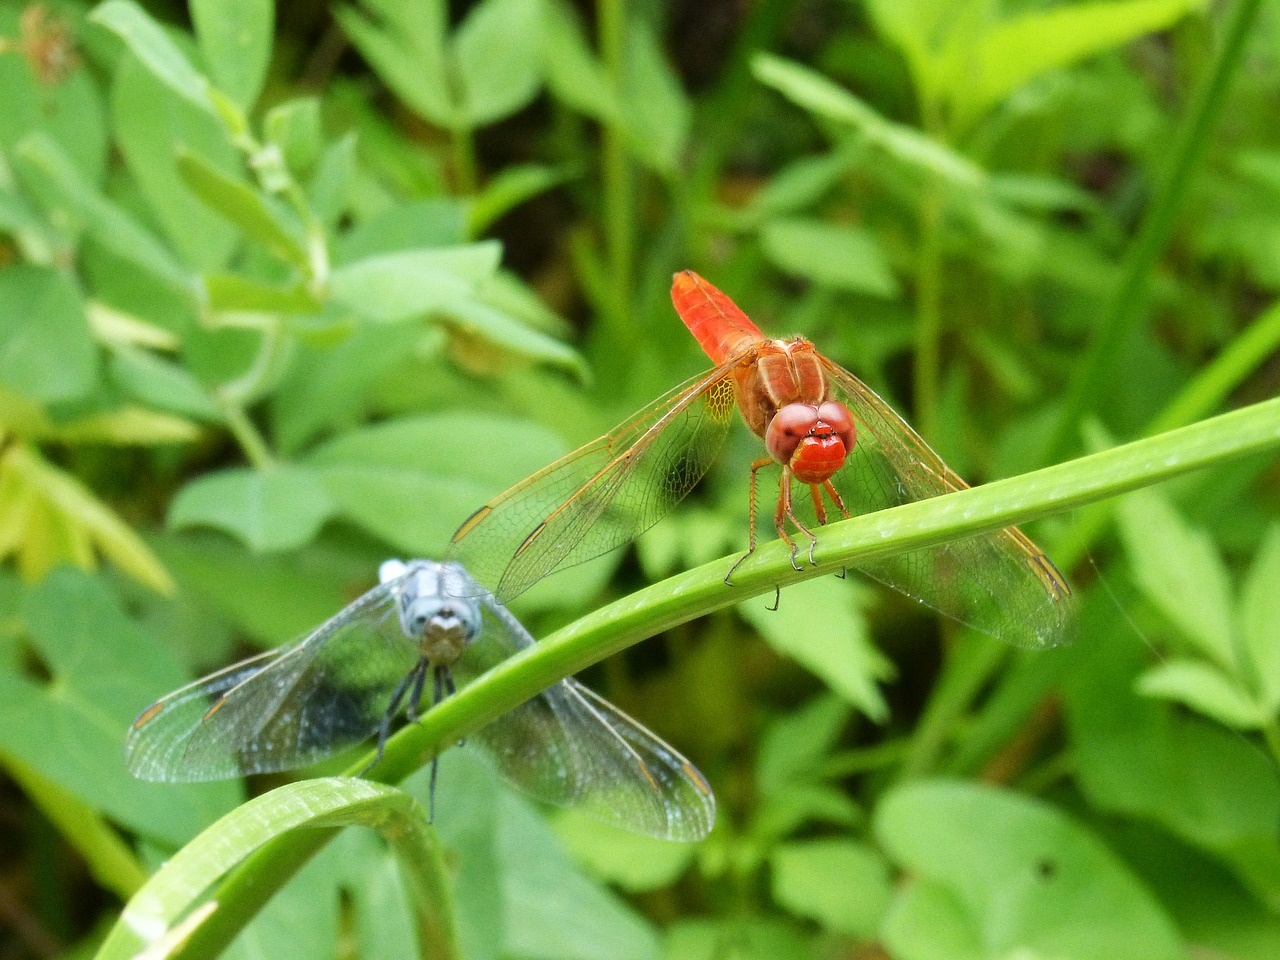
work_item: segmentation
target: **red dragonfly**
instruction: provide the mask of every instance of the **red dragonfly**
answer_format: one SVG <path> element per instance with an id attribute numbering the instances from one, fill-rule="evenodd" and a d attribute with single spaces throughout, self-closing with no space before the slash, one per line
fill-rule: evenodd
<path id="1" fill-rule="evenodd" d="M 960 490 L 967 486 L 877 394 L 802 338 L 769 339 L 724 293 L 690 270 L 675 275 L 672 290 L 674 308 L 715 365 L 642 409 L 631 419 L 499 495 L 468 518 L 454 535 L 448 556 L 463 563 L 504 602 L 558 568 L 587 560 L 634 539 L 672 509 L 708 471 L 732 423 L 734 406 L 769 452 L 750 466 L 750 545 L 725 578 L 754 550 L 757 472 L 770 465 L 782 468 L 773 525 L 790 548 L 796 570 L 799 549 L 787 526 L 807 542 L 810 563 L 817 539 L 810 526 L 825 523 L 831 514 L 867 513 Z M 1048 647 L 1066 640 L 1072 623 L 1070 587 L 1045 554 L 1017 528 L 1011 527 L 860 563 L 857 569 L 958 621 L 1021 646 Z M 810 496 L 792 499 L 795 484 L 807 485 Z"/>

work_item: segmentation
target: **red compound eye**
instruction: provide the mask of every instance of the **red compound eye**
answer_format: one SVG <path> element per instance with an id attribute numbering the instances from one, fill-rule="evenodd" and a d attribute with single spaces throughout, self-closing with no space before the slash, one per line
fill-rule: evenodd
<path id="1" fill-rule="evenodd" d="M 779 409 L 770 422 L 766 432 L 765 441 L 766 448 L 773 459 L 782 464 L 789 464 L 797 448 L 806 437 L 811 435 L 819 420 L 818 407 L 806 404 L 789 404 Z"/>
<path id="2" fill-rule="evenodd" d="M 830 400 L 821 404 L 817 409 L 818 418 L 831 428 L 832 432 L 841 439 L 847 452 L 852 451 L 856 438 L 856 429 L 852 416 L 849 411 L 843 404 Z"/>

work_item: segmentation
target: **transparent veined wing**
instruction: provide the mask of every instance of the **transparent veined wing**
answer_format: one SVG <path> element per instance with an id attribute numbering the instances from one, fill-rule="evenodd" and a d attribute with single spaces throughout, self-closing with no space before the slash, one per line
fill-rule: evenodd
<path id="1" fill-rule="evenodd" d="M 584 562 L 633 540 L 671 510 L 704 477 L 736 415 L 732 382 L 728 364 L 687 381 L 637 413 L 633 418 L 516 485 L 476 511 L 455 533 L 445 559 L 460 563 L 502 602 L 518 595 L 558 567 Z"/>
<path id="2" fill-rule="evenodd" d="M 537 798 L 556 805 L 578 809 L 595 818 L 627 830 L 669 840 L 692 841 L 703 838 L 714 824 L 715 800 L 707 781 L 687 759 L 622 711 L 571 678 L 558 683 L 486 725 L 469 738 L 484 748 L 506 779 Z M 504 607 L 487 597 L 484 601 L 484 629 L 480 638 L 467 649 L 454 668 L 460 686 L 535 641 Z"/>
<path id="3" fill-rule="evenodd" d="M 1036 648 L 1052 646 L 1072 638 L 1075 621 L 1070 586 L 1045 554 L 1015 526 L 858 564 L 857 569 L 954 619 L 1013 644 Z M 833 396 L 852 411 L 858 433 L 852 455 L 831 480 L 852 515 L 863 514 L 964 489 L 968 485 L 872 390 L 846 370 L 822 356 Z"/>
<path id="4" fill-rule="evenodd" d="M 405 636 L 396 614 L 396 581 L 375 587 L 298 642 L 238 663 L 171 693 L 141 713 L 126 737 L 126 764 L 133 776 L 162 782 L 214 780 L 301 767 L 337 753 L 370 737 L 378 729 L 394 689 L 419 660 L 415 643 Z"/>

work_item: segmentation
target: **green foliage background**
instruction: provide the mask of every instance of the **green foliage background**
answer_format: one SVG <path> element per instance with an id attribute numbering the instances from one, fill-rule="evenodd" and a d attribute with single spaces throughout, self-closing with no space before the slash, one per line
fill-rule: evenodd
<path id="1" fill-rule="evenodd" d="M 0 1 L 0 734 L 0 957 L 216 953 L 288 957 L 651 958 L 1273 958 L 1280 954 L 1280 415 L 1276 403 L 1280 273 L 1280 21 L 1271 5 L 1158 0 L 1071 3 L 855 0 L 668 3 L 614 0 L 369 0 L 343 5 L 64 3 L 36 6 Z M 545 645 L 396 738 L 381 774 L 389 779 L 556 676 L 543 647 L 585 667 L 649 635 L 661 637 L 601 663 L 586 679 L 692 757 L 717 790 L 719 827 L 697 847 L 638 840 L 532 804 L 500 787 L 465 748 L 445 755 L 437 830 L 422 821 L 420 774 L 395 787 L 340 779 L 244 784 L 161 786 L 129 779 L 120 749 L 130 719 L 155 697 L 243 652 L 290 640 L 369 586 L 386 555 L 440 556 L 453 530 L 476 506 L 707 365 L 666 300 L 672 271 L 691 266 L 727 292 L 769 332 L 802 332 L 891 401 L 964 477 L 1008 483 L 910 513 L 933 538 L 1021 520 L 1078 587 L 1079 639 L 1052 652 L 1017 651 L 933 619 L 913 603 L 852 579 L 790 575 L 783 551 L 765 548 L 736 593 L 718 580 L 747 537 L 745 474 L 759 442 L 741 429 L 701 488 L 636 546 L 540 584 L 513 607 Z M 824 571 L 913 534 L 869 516 L 823 531 Z M 1238 408 L 1240 413 L 1041 475 L 1029 471 Z M 1081 506 L 1206 464 L 1166 486 Z M 787 581 L 776 614 L 758 596 Z"/>

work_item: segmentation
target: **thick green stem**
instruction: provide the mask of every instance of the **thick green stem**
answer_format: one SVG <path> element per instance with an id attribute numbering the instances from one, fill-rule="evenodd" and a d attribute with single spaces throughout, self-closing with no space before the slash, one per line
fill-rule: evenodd
<path id="1" fill-rule="evenodd" d="M 609 123 L 602 132 L 602 163 L 604 230 L 612 293 L 604 319 L 614 342 L 611 354 L 627 358 L 631 357 L 632 331 L 629 308 L 633 283 L 634 186 L 632 164 L 627 152 L 623 131 L 619 123 Z M 626 15 L 625 0 L 599 0 L 597 7 L 598 39 L 602 61 L 615 89 L 623 90 L 626 80 Z"/>
<path id="2" fill-rule="evenodd" d="M 1087 355 L 1071 387 L 1051 441 L 1048 460 L 1060 456 L 1073 445 L 1078 425 L 1094 405 L 1112 376 L 1124 342 L 1144 315 L 1146 289 L 1152 271 L 1170 236 L 1194 171 L 1207 147 L 1226 98 L 1230 83 L 1242 61 L 1245 45 L 1257 17 L 1261 0 L 1238 0 L 1231 14 L 1223 43 L 1178 132 L 1167 171 L 1144 214 L 1137 233 L 1125 257 L 1121 279 L 1104 310 Z"/>
<path id="3" fill-rule="evenodd" d="M 930 177 L 922 194 L 919 221 L 919 244 L 916 279 L 916 333 L 914 377 L 914 419 L 922 435 L 927 438 L 935 437 L 938 386 L 940 381 L 941 299 L 941 237 L 945 199 L 945 186 L 937 177 Z"/>

